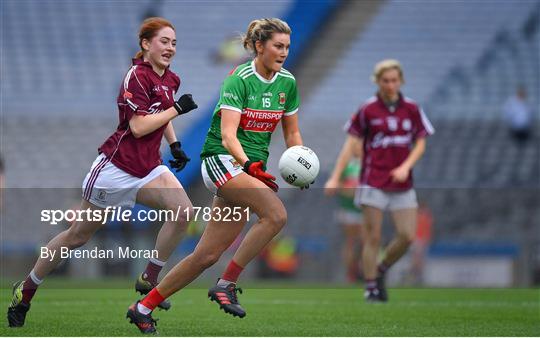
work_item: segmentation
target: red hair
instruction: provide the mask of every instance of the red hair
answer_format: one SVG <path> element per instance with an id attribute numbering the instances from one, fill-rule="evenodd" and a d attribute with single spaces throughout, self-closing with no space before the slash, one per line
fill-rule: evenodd
<path id="1" fill-rule="evenodd" d="M 163 28 L 169 27 L 175 31 L 175 29 L 171 22 L 161 17 L 151 17 L 144 20 L 140 27 L 139 32 L 139 45 L 141 49 L 135 56 L 135 58 L 142 58 L 144 51 L 142 45 L 143 40 L 145 39 L 149 41 L 158 34 L 157 33 Z"/>

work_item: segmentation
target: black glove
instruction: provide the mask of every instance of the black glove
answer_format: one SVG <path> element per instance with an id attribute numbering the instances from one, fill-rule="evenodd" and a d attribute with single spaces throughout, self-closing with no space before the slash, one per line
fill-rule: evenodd
<path id="1" fill-rule="evenodd" d="M 191 94 L 183 94 L 174 104 L 174 106 L 177 111 L 179 116 L 180 115 L 185 114 L 194 109 L 198 108 L 197 104 L 194 101 Z"/>
<path id="2" fill-rule="evenodd" d="M 174 158 L 175 159 L 169 161 L 171 168 L 175 168 L 177 173 L 178 172 L 182 170 L 183 170 L 186 165 L 190 160 L 190 159 L 186 154 L 181 148 L 181 143 L 177 141 L 171 144 L 170 145 L 171 153 Z"/>

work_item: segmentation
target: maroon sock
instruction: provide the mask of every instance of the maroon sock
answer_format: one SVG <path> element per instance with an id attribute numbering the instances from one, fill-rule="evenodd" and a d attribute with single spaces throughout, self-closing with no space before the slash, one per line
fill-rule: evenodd
<path id="1" fill-rule="evenodd" d="M 376 289 L 376 280 L 374 279 L 366 279 L 365 282 L 365 286 L 366 290 L 370 291 L 374 291 L 372 290 Z"/>
<path id="2" fill-rule="evenodd" d="M 143 279 L 149 282 L 153 285 L 157 285 L 157 282 L 158 276 L 163 267 L 163 266 L 156 264 L 151 261 L 149 261 L 145 270 L 143 273 Z"/>
<path id="3" fill-rule="evenodd" d="M 221 278 L 228 281 L 235 283 L 236 283 L 240 274 L 243 270 L 243 267 L 239 266 L 234 260 L 231 260 L 231 261 L 227 267 Z"/>
<path id="4" fill-rule="evenodd" d="M 30 276 L 29 274 L 25 280 L 24 279 L 22 293 L 22 298 L 23 302 L 29 304 L 31 300 L 36 292 L 39 285 L 34 283 L 34 282 Z"/>
<path id="5" fill-rule="evenodd" d="M 377 268 L 379 276 L 381 276 L 385 274 L 389 267 L 388 265 L 383 262 L 381 262 L 378 266 L 378 268 Z"/>

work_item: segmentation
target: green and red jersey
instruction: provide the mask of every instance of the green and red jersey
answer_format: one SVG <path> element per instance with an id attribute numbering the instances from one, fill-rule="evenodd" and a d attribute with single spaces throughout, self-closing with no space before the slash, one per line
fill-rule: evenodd
<path id="1" fill-rule="evenodd" d="M 298 110 L 300 100 L 294 76 L 284 68 L 277 72 L 269 81 L 256 72 L 254 62 L 250 61 L 235 68 L 224 81 L 220 93 L 220 98 L 215 108 L 211 123 L 201 154 L 202 159 L 210 156 L 229 153 L 222 145 L 221 130 L 221 109 L 226 109 L 238 112 L 241 116 L 237 133 L 237 137 L 245 152 L 251 161 L 262 161 L 266 163 L 269 154 L 268 150 L 272 134 L 282 117 L 295 114 Z"/>

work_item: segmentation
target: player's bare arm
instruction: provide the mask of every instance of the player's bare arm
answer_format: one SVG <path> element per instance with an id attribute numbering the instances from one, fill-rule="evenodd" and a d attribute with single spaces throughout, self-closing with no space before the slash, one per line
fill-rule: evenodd
<path id="1" fill-rule="evenodd" d="M 243 166 L 249 159 L 243 149 L 241 144 L 236 136 L 238 128 L 240 122 L 241 114 L 235 111 L 227 109 L 221 109 L 221 129 L 222 143 L 225 148 L 236 160 L 239 163 Z"/>
<path id="2" fill-rule="evenodd" d="M 301 134 L 298 125 L 298 114 L 294 114 L 289 116 L 284 116 L 282 119 L 282 125 L 283 133 L 285 141 L 287 148 L 297 145 L 303 145 Z"/>
<path id="3" fill-rule="evenodd" d="M 164 136 L 167 142 L 167 144 L 171 145 L 173 143 L 177 142 L 177 138 L 175 132 L 174 127 L 171 121 L 170 120 L 165 130 L 164 131 Z"/>
<path id="4" fill-rule="evenodd" d="M 135 138 L 139 138 L 148 134 L 158 129 L 169 122 L 176 117 L 186 113 L 198 107 L 190 94 L 184 94 L 175 102 L 173 106 L 158 114 L 134 115 L 129 122 L 130 130 Z"/>
<path id="5" fill-rule="evenodd" d="M 131 132 L 136 138 L 142 137 L 158 129 L 170 121 L 177 116 L 175 109 L 171 107 L 159 114 L 135 115 L 130 119 L 129 124 Z"/>
<path id="6" fill-rule="evenodd" d="M 402 164 L 391 172 L 392 177 L 395 182 L 404 182 L 408 178 L 410 171 L 421 157 L 424 153 L 426 148 L 426 138 L 419 138 L 415 143 L 409 155 Z"/>
<path id="7" fill-rule="evenodd" d="M 352 135 L 348 135 L 337 158 L 335 166 L 331 175 L 325 185 L 325 193 L 328 195 L 333 195 L 338 191 L 336 190 L 339 186 L 340 177 L 343 171 L 353 156 L 357 156 L 361 154 L 361 150 L 363 146 L 363 139 Z"/>

